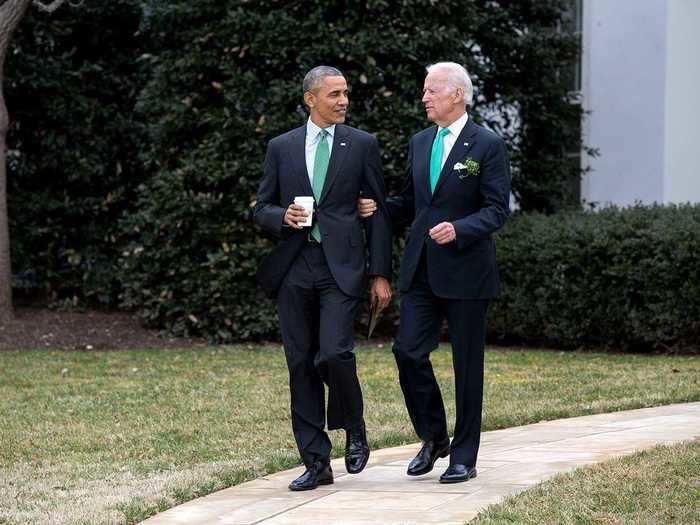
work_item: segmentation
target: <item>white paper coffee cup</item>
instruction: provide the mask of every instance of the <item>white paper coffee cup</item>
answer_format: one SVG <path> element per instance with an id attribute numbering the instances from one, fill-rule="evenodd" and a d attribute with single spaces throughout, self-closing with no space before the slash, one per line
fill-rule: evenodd
<path id="1" fill-rule="evenodd" d="M 298 222 L 297 224 L 301 226 L 312 226 L 313 211 L 314 205 L 314 196 L 298 196 L 294 198 L 294 203 L 303 207 L 308 214 L 304 222 Z"/>

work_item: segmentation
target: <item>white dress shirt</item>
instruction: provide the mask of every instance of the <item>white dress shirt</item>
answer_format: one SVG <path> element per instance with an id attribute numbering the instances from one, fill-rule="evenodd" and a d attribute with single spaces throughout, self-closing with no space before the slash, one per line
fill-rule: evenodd
<path id="1" fill-rule="evenodd" d="M 443 137 L 443 147 L 441 163 L 441 169 L 442 169 L 458 137 L 462 131 L 468 120 L 468 114 L 465 112 L 462 116 L 447 127 L 450 132 Z M 438 133 L 443 129 L 445 128 L 439 128 Z"/>
<path id="2" fill-rule="evenodd" d="M 314 166 L 317 147 L 320 141 L 321 134 L 320 133 L 322 129 L 318 126 L 309 118 L 307 122 L 305 149 L 305 155 L 307 171 L 310 182 L 313 188 L 313 180 Z M 332 151 L 335 127 L 335 123 L 326 129 L 330 135 L 326 138 L 329 148 L 329 158 Z"/>

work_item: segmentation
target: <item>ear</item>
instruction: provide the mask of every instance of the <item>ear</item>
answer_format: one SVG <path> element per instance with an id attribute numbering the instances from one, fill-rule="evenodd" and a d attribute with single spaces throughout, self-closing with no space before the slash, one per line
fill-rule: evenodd
<path id="1" fill-rule="evenodd" d="M 303 97 L 304 95 L 304 102 L 310 109 L 314 107 L 315 103 L 315 95 L 311 92 L 309 91 L 305 91 Z"/>
<path id="2" fill-rule="evenodd" d="M 455 103 L 457 102 L 461 102 L 464 100 L 465 92 L 463 88 L 458 86 L 455 90 Z"/>

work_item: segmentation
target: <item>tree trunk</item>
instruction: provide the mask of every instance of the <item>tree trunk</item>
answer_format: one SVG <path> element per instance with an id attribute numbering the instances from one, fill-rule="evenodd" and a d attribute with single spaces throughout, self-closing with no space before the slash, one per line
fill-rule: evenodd
<path id="1" fill-rule="evenodd" d="M 12 296 L 12 278 L 10 250 L 9 224 L 7 206 L 7 166 L 6 162 L 7 154 L 6 139 L 9 126 L 9 117 L 2 87 L 4 79 L 4 65 L 8 47 L 12 34 L 27 10 L 31 0 L 7 0 L 0 8 L 0 323 L 8 321 L 13 317 Z"/>

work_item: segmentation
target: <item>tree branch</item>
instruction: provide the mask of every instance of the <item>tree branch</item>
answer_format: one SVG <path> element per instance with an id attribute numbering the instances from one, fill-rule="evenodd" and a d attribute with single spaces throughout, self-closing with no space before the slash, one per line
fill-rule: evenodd
<path id="1" fill-rule="evenodd" d="M 29 4 L 33 0 L 8 0 L 0 5 L 0 53 L 4 53 L 9 43 L 10 36 L 23 16 Z M 0 59 L 0 68 L 3 65 L 4 55 Z"/>
<path id="2" fill-rule="evenodd" d="M 13 16 L 17 13 L 22 13 L 31 0 L 7 0 L 0 3 L 0 18 L 4 21 L 9 18 Z"/>
<path id="3" fill-rule="evenodd" d="M 33 5 L 36 6 L 40 10 L 48 13 L 52 13 L 60 7 L 67 0 L 52 0 L 49 4 L 45 3 L 41 0 L 32 0 Z"/>

